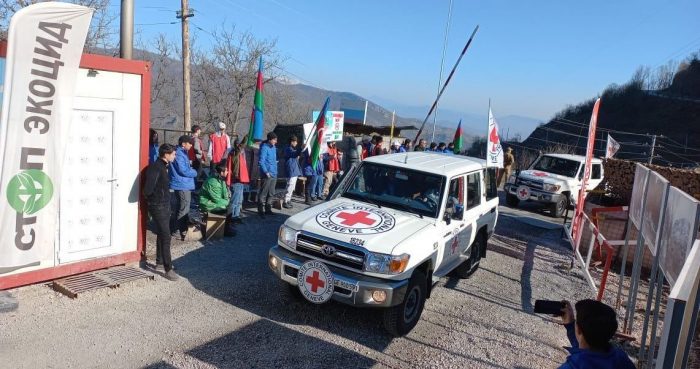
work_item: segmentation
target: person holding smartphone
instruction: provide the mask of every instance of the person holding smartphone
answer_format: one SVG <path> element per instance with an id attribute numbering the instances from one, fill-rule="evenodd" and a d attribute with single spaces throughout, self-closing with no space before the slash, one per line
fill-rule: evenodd
<path id="1" fill-rule="evenodd" d="M 558 368 L 563 369 L 582 369 L 587 368 L 608 369 L 632 369 L 636 368 L 625 352 L 613 346 L 610 342 L 618 328 L 617 317 L 615 310 L 603 303 L 595 300 L 587 299 L 579 301 L 575 305 L 576 314 L 574 317 L 574 309 L 569 301 L 562 301 L 565 307 L 561 309 L 562 314 L 557 323 L 564 325 L 571 347 L 566 349 L 570 354 L 565 362 Z"/>

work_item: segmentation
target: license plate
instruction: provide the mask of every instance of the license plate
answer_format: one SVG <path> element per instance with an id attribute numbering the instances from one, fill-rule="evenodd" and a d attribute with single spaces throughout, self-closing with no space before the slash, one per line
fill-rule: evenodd
<path id="1" fill-rule="evenodd" d="M 336 279 L 334 279 L 334 285 L 341 288 L 349 290 L 353 292 L 357 292 L 359 290 L 359 286 L 356 284 L 352 284 L 342 280 Z"/>

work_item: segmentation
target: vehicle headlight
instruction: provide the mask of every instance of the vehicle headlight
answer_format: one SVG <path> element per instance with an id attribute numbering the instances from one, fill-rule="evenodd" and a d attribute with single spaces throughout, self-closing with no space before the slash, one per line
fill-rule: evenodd
<path id="1" fill-rule="evenodd" d="M 279 227 L 278 238 L 279 242 L 288 248 L 295 249 L 296 245 L 296 240 L 298 231 L 294 229 L 283 224 Z"/>
<path id="2" fill-rule="evenodd" d="M 545 183 L 543 187 L 544 190 L 546 191 L 557 192 L 561 187 L 560 185 L 548 184 Z"/>
<path id="3" fill-rule="evenodd" d="M 377 253 L 369 253 L 365 265 L 365 271 L 384 274 L 401 274 L 406 268 L 410 256 L 406 254 L 395 256 Z"/>
<path id="4" fill-rule="evenodd" d="M 508 183 L 515 184 L 516 179 L 516 175 L 514 174 L 512 174 L 508 179 Z"/>

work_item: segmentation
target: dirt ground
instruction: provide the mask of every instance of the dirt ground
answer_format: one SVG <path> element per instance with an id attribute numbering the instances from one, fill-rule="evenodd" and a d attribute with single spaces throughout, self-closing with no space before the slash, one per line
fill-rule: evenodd
<path id="1" fill-rule="evenodd" d="M 571 258 L 566 244 L 560 238 L 560 230 L 537 227 L 526 223 L 512 213 L 500 215 L 495 235 L 489 242 L 488 253 L 479 270 L 469 279 L 462 280 L 452 277 L 442 279 L 426 304 L 421 320 L 413 331 L 404 338 L 392 338 L 382 329 L 380 311 L 352 308 L 336 303 L 313 305 L 289 295 L 267 266 L 267 249 L 276 243 L 277 229 L 289 215 L 304 208 L 296 201 L 293 211 L 258 220 L 250 210 L 246 211 L 245 225 L 238 227 L 238 237 L 218 242 L 175 242 L 173 248 L 175 270 L 183 277 L 178 283 L 159 278 L 130 283 L 119 288 L 88 292 L 73 300 L 54 292 L 46 285 L 35 285 L 9 291 L 21 302 L 18 310 L 0 315 L 0 367 L 17 368 L 55 367 L 60 368 L 170 368 L 307 367 L 450 368 L 555 368 L 565 361 L 567 341 L 564 328 L 533 312 L 535 299 L 568 299 L 574 301 L 592 296 L 590 290 L 577 270 L 568 270 Z M 154 236 L 149 235 L 149 249 L 153 250 Z"/>

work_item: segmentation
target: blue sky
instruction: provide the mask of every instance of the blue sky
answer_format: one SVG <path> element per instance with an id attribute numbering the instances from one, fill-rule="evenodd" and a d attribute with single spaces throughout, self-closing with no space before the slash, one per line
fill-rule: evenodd
<path id="1" fill-rule="evenodd" d="M 512 114 L 546 120 L 563 107 L 594 96 L 610 84 L 626 82 L 639 65 L 658 66 L 673 57 L 681 58 L 700 48 L 700 0 L 577 1 L 472 1 L 454 0 L 445 68 L 445 77 L 452 67 L 473 29 L 479 23 L 480 29 L 441 101 L 441 106 L 451 110 L 485 115 L 489 97 L 497 117 Z M 449 0 L 322 1 L 260 0 L 190 0 L 190 6 L 197 11 L 192 24 L 208 31 L 225 21 L 250 31 L 258 38 L 277 38 L 280 52 L 294 59 L 286 62 L 285 69 L 317 86 L 332 90 L 353 92 L 368 98 L 377 97 L 407 106 L 430 106 L 436 94 Z M 171 22 L 180 0 L 136 1 L 136 24 Z M 163 31 L 178 41 L 180 36 L 180 26 L 167 24 L 138 26 L 146 38 Z M 204 45 L 211 36 L 199 31 L 199 41 Z M 113 0 L 116 9 L 119 1 Z"/>

